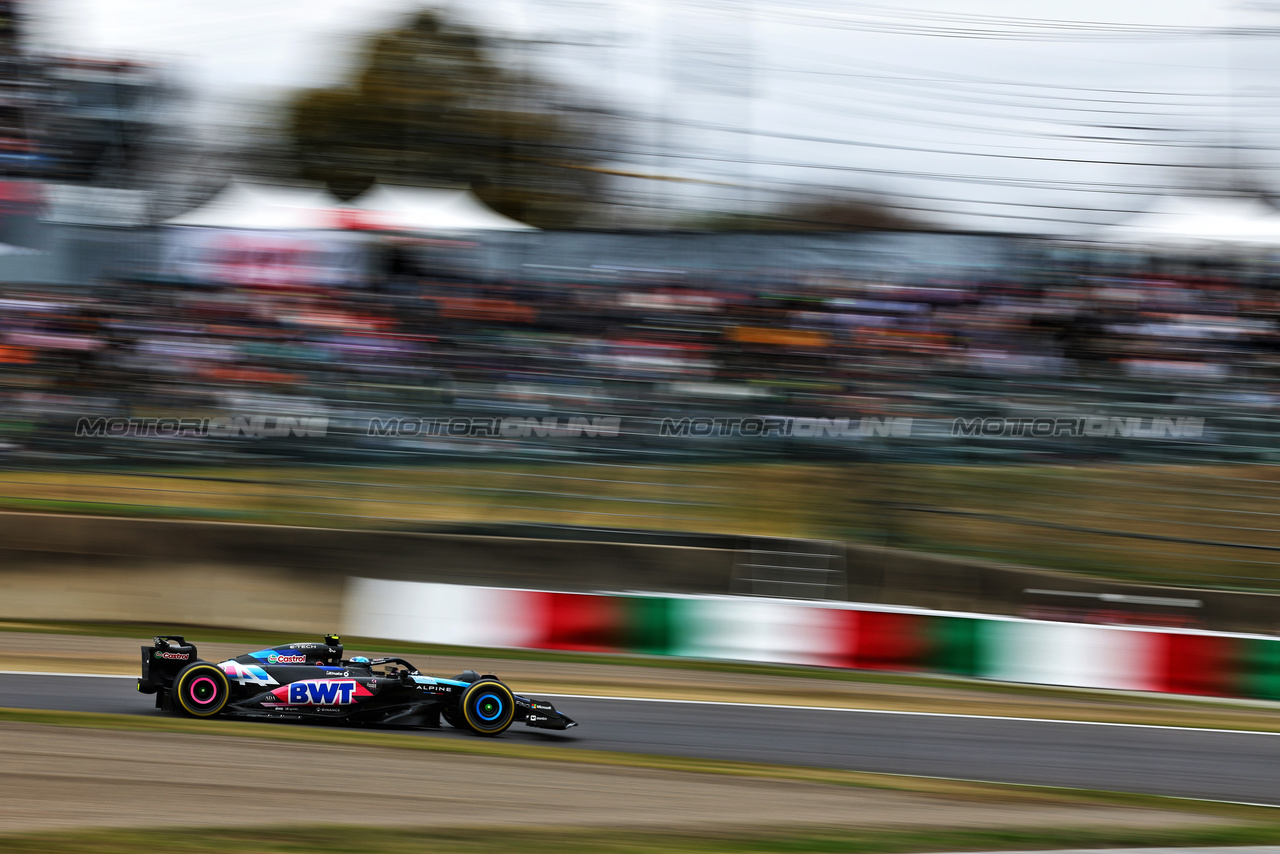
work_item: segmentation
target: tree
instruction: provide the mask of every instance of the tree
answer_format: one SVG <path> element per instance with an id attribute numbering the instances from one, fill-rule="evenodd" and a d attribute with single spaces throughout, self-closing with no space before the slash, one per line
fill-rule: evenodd
<path id="1" fill-rule="evenodd" d="M 369 36 L 354 78 L 340 86 L 301 92 L 288 103 L 285 133 L 298 177 L 326 182 L 340 195 L 353 196 L 374 180 L 412 185 L 468 184 L 489 205 L 509 216 L 544 228 L 580 225 L 601 196 L 601 178 L 591 167 L 604 152 L 604 125 L 598 111 L 564 106 L 585 99 L 563 86 L 507 68 L 496 59 L 498 49 L 480 31 L 430 10 L 414 14 L 401 26 Z"/>
<path id="2" fill-rule="evenodd" d="M 938 227 L 925 222 L 885 199 L 832 194 L 797 202 L 786 207 L 778 216 L 789 228 L 816 231 L 907 230 L 928 230 Z"/>
<path id="3" fill-rule="evenodd" d="M 935 230 L 937 226 L 904 213 L 889 200 L 841 194 L 823 194 L 815 197 L 796 199 L 761 214 L 723 214 L 696 217 L 686 222 L 686 227 L 717 231 L 801 231 L 840 232 L 874 230 L 910 231 Z"/>

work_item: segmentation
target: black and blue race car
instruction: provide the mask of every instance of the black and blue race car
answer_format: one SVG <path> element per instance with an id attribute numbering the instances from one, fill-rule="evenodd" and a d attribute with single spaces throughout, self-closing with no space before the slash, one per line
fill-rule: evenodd
<path id="1" fill-rule="evenodd" d="M 401 657 L 344 659 L 344 649 L 337 635 L 327 635 L 322 642 L 291 643 L 249 653 L 216 664 L 199 659 L 196 646 L 180 636 L 157 636 L 151 646 L 143 646 L 138 691 L 155 695 L 156 708 L 200 718 L 227 716 L 265 720 L 306 720 L 395 727 L 440 727 L 441 721 L 482 736 L 497 736 L 518 721 L 535 728 L 565 730 L 578 724 L 548 703 L 517 695 L 495 676 L 470 670 L 449 679 L 427 676 Z"/>

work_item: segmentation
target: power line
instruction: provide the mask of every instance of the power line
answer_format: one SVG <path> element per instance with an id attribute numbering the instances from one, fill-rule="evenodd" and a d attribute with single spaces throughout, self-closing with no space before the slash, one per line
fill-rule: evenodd
<path id="1" fill-rule="evenodd" d="M 809 68 L 767 67 L 759 70 L 773 73 L 798 74 L 864 79 L 880 81 L 892 86 L 948 86 L 966 92 L 1016 98 L 1084 103 L 1127 104 L 1142 106 L 1214 109 L 1228 107 L 1227 100 L 1237 97 L 1271 100 L 1280 96 L 1274 93 L 1183 92 L 1179 93 L 1148 90 L 1125 90 L 1097 89 L 1054 84 L 1039 84 L 983 78 L 910 76 L 849 71 L 835 71 Z M 1223 102 L 1185 103 L 1168 103 L 1143 99 L 1119 99 L 1064 95 L 1054 95 L 1032 92 L 1025 94 L 967 85 L 971 79 L 989 81 L 986 86 L 1001 86 L 1062 91 L 1078 91 L 1120 94 L 1146 94 L 1161 97 L 1192 97 L 1223 98 Z M 1106 111 L 1102 108 L 1043 105 L 1044 109 L 1092 111 Z M 954 97 L 952 92 L 943 92 L 939 96 Z"/>
<path id="2" fill-rule="evenodd" d="M 957 86 L 959 92 L 938 87 L 936 82 L 898 76 L 819 71 L 803 69 L 774 68 L 765 70 L 782 73 L 815 74 L 870 80 L 898 91 L 885 92 L 878 88 L 860 87 L 857 91 L 862 94 L 882 95 L 897 98 L 929 99 L 1002 106 L 1025 110 L 1095 114 L 1113 114 L 1144 117 L 1185 117 L 1195 110 L 1207 111 L 1230 110 L 1230 102 L 1187 104 L 1169 104 L 1147 101 L 1116 99 L 1094 99 L 1075 97 L 1055 97 L 1036 93 L 992 92 L 988 90 Z M 1179 107 L 1177 112 L 1155 111 L 1131 108 L 1116 109 L 1109 107 L 1079 105 L 1079 104 L 1132 104 L 1136 107 Z M 1248 97 L 1269 101 L 1276 100 L 1280 94 L 1255 94 Z M 998 98 L 973 97 L 974 92 L 980 95 L 989 94 Z M 1049 103 L 1045 101 L 1068 101 L 1071 105 Z M 931 91 L 917 91 L 924 87 L 930 87 Z"/>
<path id="3" fill-rule="evenodd" d="M 970 211 L 944 210 L 934 206 L 903 204 L 892 199 L 913 199 L 961 204 L 1088 212 L 1103 214 L 1123 214 L 1142 213 L 1141 209 L 1110 209 L 1011 201 L 965 199 L 917 194 L 894 192 L 883 195 L 874 195 L 868 200 L 866 192 L 850 188 L 847 195 L 869 205 L 881 208 L 955 217 L 961 216 L 1048 222 L 1093 226 L 1107 224 L 1097 219 L 1082 219 L 1073 217 Z M 785 187 L 788 195 L 810 196 L 822 200 L 832 200 L 832 192 L 816 189 L 811 182 L 788 181 L 783 179 L 765 179 L 757 183 L 772 187 Z M 648 205 L 657 209 L 676 209 L 672 206 Z M 746 187 L 739 183 L 732 186 Z"/>
<path id="4" fill-rule="evenodd" d="M 1221 167 L 1204 164 L 1178 164 L 1117 160 L 1101 160 L 1086 158 L 1068 158 L 1039 155 L 1024 155 L 979 151 L 973 152 L 885 143 L 878 143 L 849 139 L 738 128 L 688 120 L 655 118 L 651 120 L 705 130 L 741 134 L 749 134 L 770 138 L 872 149 L 1014 160 L 1102 165 L 1129 166 L 1156 168 L 1217 169 Z M 1272 151 L 1276 149 L 1264 147 L 1245 148 L 1245 150 Z"/>
<path id="5" fill-rule="evenodd" d="M 889 14 L 875 12 L 842 14 L 828 10 L 801 9 L 789 14 L 775 8 L 766 10 L 764 14 L 789 23 L 815 21 L 828 28 L 855 29 L 864 32 L 959 39 L 1046 42 L 1176 41 L 1217 39 L 1241 36 L 1264 37 L 1280 35 L 1280 28 L 1269 26 L 1239 27 L 1196 27 L 1157 25 L 1112 25 L 1095 22 L 1058 22 L 983 16 L 967 16 L 919 10 L 887 10 Z M 916 18 L 926 14 L 929 21 L 948 21 L 952 23 L 915 23 L 912 15 L 900 12 L 914 13 Z M 888 9 L 885 7 L 863 7 L 874 9 Z"/>
<path id="6" fill-rule="evenodd" d="M 1161 148 L 1203 148 L 1203 144 L 1191 142 L 1171 142 L 1120 137 L 1103 137 L 1045 131 L 1038 131 L 967 124 L 941 120 L 924 116 L 916 117 L 880 111 L 859 104 L 856 108 L 859 118 L 875 118 L 900 124 L 950 128 L 999 135 L 1015 132 L 1021 137 L 1123 145 L 1139 145 Z M 1016 122 L 1054 124 L 1069 128 L 1108 130 L 1138 130 L 1161 133 L 1195 133 L 1192 129 L 1176 128 L 1145 128 L 1094 123 L 1070 122 L 1052 118 L 1022 117 L 970 111 L 948 110 L 942 107 L 920 107 L 931 111 L 949 113 L 956 112 Z M 851 109 L 850 104 L 822 105 L 815 99 L 791 96 L 790 103 L 805 105 L 824 112 L 842 111 L 847 114 Z"/>
<path id="7" fill-rule="evenodd" d="M 1062 19 L 963 13 L 907 8 L 846 0 L 841 6 L 868 9 L 873 14 L 884 12 L 890 17 L 923 18 L 930 20 L 945 20 L 970 23 L 995 23 L 1013 26 L 1050 27 L 1073 29 L 1130 32 L 1180 32 L 1206 29 L 1185 26 L 1158 24 L 1119 24 L 1103 22 Z M 798 7 L 819 8 L 825 11 L 828 7 L 800 1 L 791 4 Z"/>
<path id="8" fill-rule="evenodd" d="M 950 173 L 804 162 L 752 159 L 752 164 L 783 168 L 812 169 L 958 183 L 1042 190 L 1149 196 L 1162 192 L 1176 192 L 1191 196 L 1215 197 L 1222 195 L 1199 187 L 1185 187 L 1168 185 L 1128 184 L 1112 182 L 1085 182 L 1008 178 L 958 173 Z M 654 151 L 646 152 L 611 152 L 651 158 L 655 156 L 698 161 L 717 161 L 727 159 L 708 155 L 682 154 Z"/>

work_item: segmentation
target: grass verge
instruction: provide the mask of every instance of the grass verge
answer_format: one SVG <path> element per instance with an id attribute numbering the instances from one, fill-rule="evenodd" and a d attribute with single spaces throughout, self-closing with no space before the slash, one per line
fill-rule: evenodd
<path id="1" fill-rule="evenodd" d="M 413 854 L 445 850 L 458 854 L 513 852 L 524 854 L 629 854 L 658 851 L 674 854 L 829 854 L 905 854 L 932 851 L 985 851 L 1084 848 L 1230 846 L 1280 843 L 1280 825 L 1215 826 L 1178 829 L 1126 829 L 1030 828 L 991 830 L 932 830 L 764 829 L 751 833 L 688 833 L 633 831 L 614 829 L 501 829 L 451 828 L 409 829 L 349 826 L 258 828 L 174 828 L 170 829 L 66 831 L 0 836 L 0 848 L 11 854 L 134 854 L 160 847 L 170 854 L 223 854 L 246 851 L 258 854 Z"/>
<path id="2" fill-rule="evenodd" d="M 118 468 L 74 471 L 10 471 L 0 478 L 0 507 L 13 511 L 108 515 L 141 518 L 246 521 L 285 525 L 393 528 L 426 524 L 530 524 L 722 533 L 728 535 L 831 538 L 1048 567 L 1096 576 L 1152 583 L 1276 592 L 1280 587 L 1280 563 L 1242 560 L 1240 547 L 1255 553 L 1280 546 L 1280 529 L 1260 521 L 1267 500 L 1280 500 L 1280 488 L 1270 464 L 1212 464 L 974 465 L 922 463 L 715 462 L 615 469 L 600 463 L 533 463 L 510 461 L 388 467 L 370 465 Z"/>

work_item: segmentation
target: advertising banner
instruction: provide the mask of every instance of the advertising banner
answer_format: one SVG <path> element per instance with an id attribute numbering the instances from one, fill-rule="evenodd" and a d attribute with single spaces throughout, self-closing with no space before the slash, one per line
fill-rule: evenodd
<path id="1" fill-rule="evenodd" d="M 286 288 L 325 286 L 362 286 L 365 281 L 365 247 L 362 239 L 338 232 L 296 231 L 263 231 L 171 226 L 166 233 L 166 268 L 171 275 L 197 283 Z"/>

